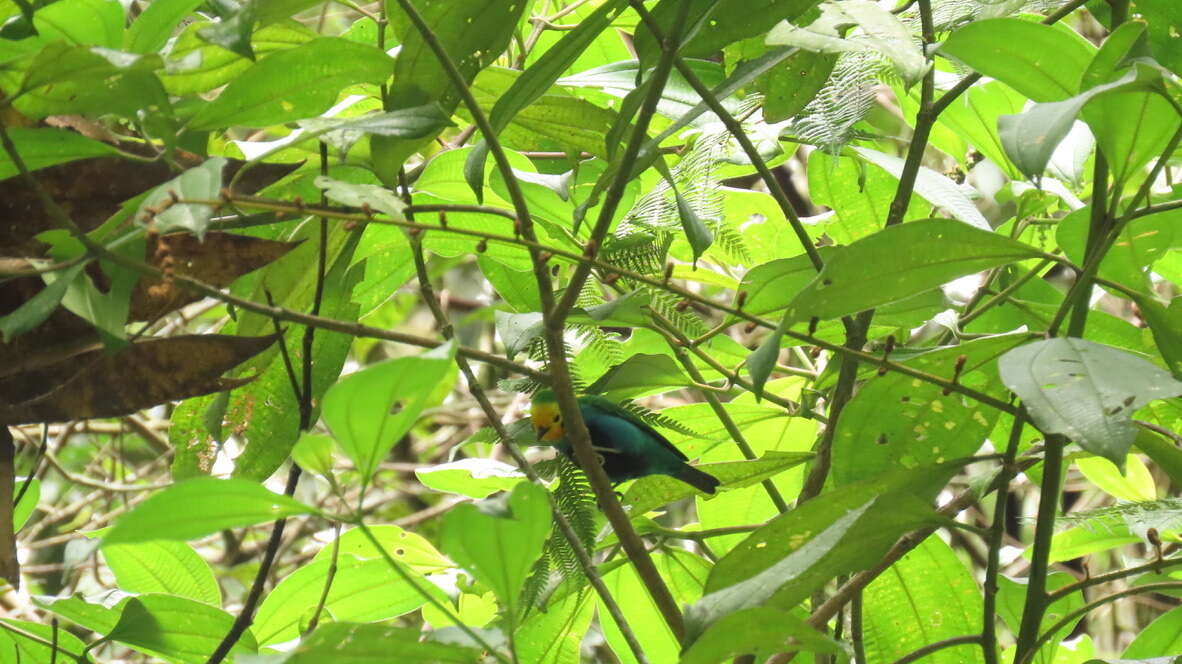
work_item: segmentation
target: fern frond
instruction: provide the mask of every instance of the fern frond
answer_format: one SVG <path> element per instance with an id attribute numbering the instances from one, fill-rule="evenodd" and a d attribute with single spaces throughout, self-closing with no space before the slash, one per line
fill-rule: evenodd
<path id="1" fill-rule="evenodd" d="M 620 403 L 621 407 L 651 425 L 668 429 L 692 438 L 704 438 L 701 434 L 672 418 L 659 412 L 647 408 L 635 402 Z"/>

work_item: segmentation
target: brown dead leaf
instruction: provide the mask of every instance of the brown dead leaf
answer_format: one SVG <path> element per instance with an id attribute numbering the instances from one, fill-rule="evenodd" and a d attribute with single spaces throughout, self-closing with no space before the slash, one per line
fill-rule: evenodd
<path id="1" fill-rule="evenodd" d="M 277 339 L 276 335 L 261 337 L 244 337 L 221 335 L 190 335 L 139 341 L 112 355 L 100 349 L 86 351 L 49 365 L 0 378 L 0 425 L 118 416 L 163 403 L 233 388 L 252 380 L 220 378 L 223 373 L 263 350 Z"/>
<path id="2" fill-rule="evenodd" d="M 159 237 L 152 236 L 148 239 L 145 259 L 163 269 L 162 262 L 167 258 L 170 268 L 176 274 L 192 278 L 218 288 L 228 286 L 239 277 L 273 262 L 297 246 L 299 242 L 282 242 L 220 232 L 207 232 L 203 243 L 189 233 L 174 233 Z M 130 309 L 130 320 L 151 320 L 199 299 L 201 295 L 188 290 L 170 281 L 141 277 L 132 295 Z"/>

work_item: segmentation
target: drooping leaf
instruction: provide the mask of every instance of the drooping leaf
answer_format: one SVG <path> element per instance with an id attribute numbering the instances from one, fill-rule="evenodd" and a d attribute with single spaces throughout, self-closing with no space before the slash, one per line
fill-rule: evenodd
<path id="1" fill-rule="evenodd" d="M 1034 422 L 1045 433 L 1064 434 L 1090 452 L 1106 458 L 1122 468 L 1129 447 L 1137 435 L 1131 420 L 1132 413 L 1149 402 L 1182 394 L 1182 383 L 1160 368 L 1125 351 L 1077 338 L 1054 338 L 1025 345 L 1010 351 L 999 360 L 1001 376 L 1006 385 L 1022 399 Z"/>
<path id="2" fill-rule="evenodd" d="M 186 540 L 198 538 L 221 530 L 266 522 L 299 514 L 313 514 L 315 510 L 288 497 L 271 492 L 258 484 L 247 480 L 198 477 L 181 482 L 162 490 L 119 518 L 103 538 L 104 545 L 141 542 L 156 540 Z M 182 513 L 186 518 L 177 518 Z"/>
<path id="3" fill-rule="evenodd" d="M 57 309 L 69 286 L 86 267 L 86 263 L 79 263 L 71 267 L 64 269 L 61 276 L 53 280 L 13 311 L 0 318 L 0 333 L 5 344 L 9 343 L 12 339 L 38 327 Z M 26 263 L 31 267 L 36 263 Z"/>
<path id="4" fill-rule="evenodd" d="M 222 174 L 227 161 L 223 158 L 215 157 L 161 185 L 142 202 L 135 216 L 138 221 L 150 225 L 160 234 L 181 230 L 193 233 L 199 240 L 203 238 L 214 212 L 211 205 L 196 203 L 172 203 L 177 200 L 217 200 L 222 186 Z"/>
<path id="5" fill-rule="evenodd" d="M 339 443 L 356 465 L 363 478 L 371 478 L 381 460 L 395 443 L 413 426 L 430 395 L 422 386 L 435 384 L 442 379 L 452 364 L 455 352 L 454 344 L 447 344 L 420 356 L 399 358 L 371 366 L 342 379 L 328 391 L 324 398 L 323 417 Z"/>
<path id="6" fill-rule="evenodd" d="M 500 602 L 513 616 L 520 608 L 518 602 L 520 591 L 542 549 L 551 526 L 549 503 L 542 488 L 529 482 L 516 484 L 511 493 L 477 503 L 461 504 L 444 517 L 440 543 L 444 552 L 493 590 Z"/>
<path id="7" fill-rule="evenodd" d="M 687 386 L 690 382 L 674 359 L 665 354 L 636 354 L 610 369 L 587 388 L 588 393 L 623 398 L 645 393 L 660 388 L 670 389 Z"/>
<path id="8" fill-rule="evenodd" d="M 507 358 L 512 359 L 519 353 L 525 350 L 533 340 L 540 337 L 543 332 L 543 322 L 541 313 L 533 312 L 513 314 L 497 310 L 494 315 L 497 333 L 505 347 Z"/>

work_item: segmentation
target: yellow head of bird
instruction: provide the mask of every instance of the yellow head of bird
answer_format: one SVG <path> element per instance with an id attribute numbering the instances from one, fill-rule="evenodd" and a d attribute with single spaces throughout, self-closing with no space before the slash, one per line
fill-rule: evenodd
<path id="1" fill-rule="evenodd" d="M 552 393 L 541 392 L 534 400 L 531 406 L 531 422 L 535 429 L 539 440 L 549 442 L 556 442 L 562 439 L 564 435 L 561 415 L 557 404 L 552 398 Z"/>

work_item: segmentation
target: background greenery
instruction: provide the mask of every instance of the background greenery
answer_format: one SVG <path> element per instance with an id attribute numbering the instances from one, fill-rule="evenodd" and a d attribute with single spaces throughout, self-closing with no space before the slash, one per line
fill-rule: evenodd
<path id="1" fill-rule="evenodd" d="M 16 529 L 0 538 L 0 572 L 10 583 L 0 624 L 0 662 L 718 662 L 722 661 L 1001 662 L 1167 661 L 1182 652 L 1178 541 L 1182 471 L 1182 197 L 1176 184 L 1182 135 L 1182 4 L 1139 0 L 918 0 L 896 5 L 858 0 L 390 0 L 385 3 L 235 0 L 0 0 L 0 279 L 0 420 L 0 498 Z M 711 498 L 660 475 L 612 487 L 597 465 L 573 398 L 585 392 L 626 403 L 724 485 Z M 537 444 L 525 419 L 530 394 L 544 384 L 555 389 L 582 470 Z"/>

